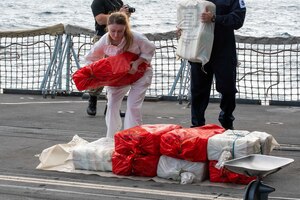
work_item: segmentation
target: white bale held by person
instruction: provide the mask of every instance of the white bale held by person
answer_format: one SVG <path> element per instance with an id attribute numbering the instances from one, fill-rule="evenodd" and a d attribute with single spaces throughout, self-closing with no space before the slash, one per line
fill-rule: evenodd
<path id="1" fill-rule="evenodd" d="M 184 0 L 179 3 L 177 9 L 177 27 L 181 32 L 176 53 L 179 58 L 185 59 L 189 61 L 201 63 L 204 65 L 209 61 L 212 49 L 214 37 L 214 31 L 215 23 L 205 23 L 201 22 L 201 14 L 206 11 L 210 11 L 211 13 L 215 14 L 216 10 L 215 4 L 211 2 L 204 0 Z"/>

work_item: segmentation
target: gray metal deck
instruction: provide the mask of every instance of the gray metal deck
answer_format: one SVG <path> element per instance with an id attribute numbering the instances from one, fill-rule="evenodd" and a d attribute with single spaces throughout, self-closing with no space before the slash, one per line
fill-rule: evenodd
<path id="1" fill-rule="evenodd" d="M 0 94 L 0 200 L 33 199 L 143 199 L 243 199 L 244 188 L 236 187 L 185 185 L 162 183 L 151 181 L 141 181 L 126 179 L 100 177 L 100 176 L 43 171 L 35 169 L 39 162 L 37 155 L 44 149 L 56 144 L 69 142 L 75 134 L 91 142 L 105 136 L 106 128 L 103 113 L 105 101 L 98 101 L 98 113 L 96 117 L 87 117 L 86 110 L 87 102 L 80 97 L 59 97 L 46 99 L 39 95 L 28 95 Z M 269 199 L 292 200 L 300 199 L 299 185 L 300 181 L 300 107 L 272 106 L 265 106 L 245 104 L 238 104 L 235 113 L 236 120 L 234 126 L 236 130 L 263 131 L 273 135 L 282 147 L 273 151 L 271 155 L 292 158 L 296 161 L 280 171 L 265 178 L 264 183 L 268 184 L 277 190 L 269 195 Z M 172 123 L 190 127 L 190 109 L 183 104 L 173 101 L 145 101 L 143 109 L 143 119 L 145 124 Z M 211 103 L 207 110 L 207 123 L 218 123 L 219 104 Z"/>

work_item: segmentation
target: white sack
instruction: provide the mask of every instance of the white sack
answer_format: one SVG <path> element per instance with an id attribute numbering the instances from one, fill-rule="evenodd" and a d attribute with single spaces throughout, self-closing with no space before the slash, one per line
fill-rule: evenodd
<path id="1" fill-rule="evenodd" d="M 250 154 L 259 154 L 261 153 L 261 149 L 260 142 L 259 138 L 253 135 L 251 135 L 249 131 L 239 130 L 228 130 L 221 134 L 217 134 L 213 136 L 208 139 L 208 145 L 207 150 L 208 156 L 208 160 L 219 160 L 220 157 L 223 152 L 224 151 L 228 151 L 232 154 L 232 158 L 237 158 L 249 155 Z"/>
<path id="2" fill-rule="evenodd" d="M 273 136 L 265 132 L 254 131 L 250 133 L 250 134 L 259 138 L 260 139 L 261 149 L 262 154 L 269 155 L 274 148 L 280 146 Z"/>
<path id="3" fill-rule="evenodd" d="M 206 162 L 192 162 L 185 160 L 178 159 L 162 155 L 160 157 L 157 169 L 157 176 L 162 178 L 169 179 L 177 181 L 179 181 L 183 184 L 200 182 L 206 179 L 208 175 L 208 166 Z M 189 173 L 184 173 L 187 172 Z"/>
<path id="4" fill-rule="evenodd" d="M 177 54 L 178 57 L 194 62 L 202 63 L 203 66 L 209 61 L 212 49 L 214 37 L 214 31 L 215 23 L 202 23 L 200 17 L 206 8 L 210 11 L 215 14 L 215 5 L 209 1 L 201 0 L 184 0 L 179 3 L 177 9 L 177 28 L 181 29 L 181 35 L 178 41 Z"/>
<path id="5" fill-rule="evenodd" d="M 111 163 L 112 156 L 114 149 L 114 140 L 111 138 L 101 138 L 98 140 L 90 143 L 86 145 L 77 146 L 73 151 L 73 161 L 75 169 L 80 169 L 98 171 L 112 171 L 112 161 Z"/>

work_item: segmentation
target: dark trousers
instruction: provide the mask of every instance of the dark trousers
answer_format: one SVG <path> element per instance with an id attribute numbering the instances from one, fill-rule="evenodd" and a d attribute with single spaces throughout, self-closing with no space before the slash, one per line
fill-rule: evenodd
<path id="1" fill-rule="evenodd" d="M 233 123 L 234 119 L 233 112 L 236 106 L 235 95 L 237 91 L 235 81 L 236 83 L 236 71 L 235 66 L 230 66 L 225 69 L 224 63 L 222 67 L 222 65 L 213 65 L 209 63 L 202 68 L 202 63 L 197 63 L 189 62 L 191 66 L 191 122 L 193 127 L 201 126 L 205 124 L 205 112 L 209 103 L 210 93 L 214 74 L 216 81 L 216 87 L 217 91 L 221 94 L 221 101 L 220 105 L 221 111 L 219 115 L 219 120 L 221 124 L 225 129 L 229 129 L 233 128 Z"/>
<path id="2" fill-rule="evenodd" d="M 100 88 L 93 89 L 86 91 L 88 92 L 90 96 L 94 96 L 98 97 L 102 92 L 104 88 L 105 87 L 98 87 Z M 99 35 L 95 35 L 92 39 L 92 43 L 93 45 L 98 41 L 100 40 L 101 36 Z"/>

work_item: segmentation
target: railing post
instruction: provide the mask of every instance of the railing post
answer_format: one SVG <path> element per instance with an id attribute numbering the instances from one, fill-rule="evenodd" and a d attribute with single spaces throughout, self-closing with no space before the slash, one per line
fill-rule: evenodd
<path id="1" fill-rule="evenodd" d="M 70 80 L 71 72 L 70 74 L 71 66 L 71 54 L 73 55 L 75 63 L 78 69 L 80 68 L 79 62 L 77 56 L 73 47 L 73 42 L 70 34 L 66 34 L 64 42 L 63 39 L 63 35 L 58 35 L 58 37 L 55 44 L 55 48 L 47 69 L 40 87 L 42 91 L 44 98 L 46 98 L 46 95 L 50 93 L 52 98 L 54 98 L 55 94 L 58 90 L 62 90 L 62 85 L 63 71 L 64 65 L 66 62 L 66 69 L 65 73 L 66 79 L 65 78 L 66 82 L 65 88 L 66 86 L 66 92 L 70 92 Z"/>
<path id="2" fill-rule="evenodd" d="M 52 56 L 51 54 L 51 59 L 48 66 L 45 74 L 44 75 L 40 88 L 42 92 L 42 94 L 44 98 L 46 97 L 48 88 L 47 87 L 47 83 L 52 80 L 51 79 L 53 72 L 55 64 L 56 66 L 57 60 L 57 56 L 59 53 L 61 49 L 62 43 L 62 39 L 63 35 L 58 35 L 55 43 L 55 47 Z"/>
<path id="3" fill-rule="evenodd" d="M 181 65 L 176 77 L 173 83 L 171 90 L 169 92 L 169 96 L 172 96 L 176 88 L 178 81 L 180 81 L 179 90 L 178 98 L 179 102 L 179 104 L 182 104 L 183 97 L 183 93 L 181 92 L 185 90 L 187 86 L 187 82 L 189 79 L 189 72 L 190 70 L 188 66 L 187 68 L 188 63 L 187 60 L 183 59 L 181 59 Z"/>

